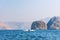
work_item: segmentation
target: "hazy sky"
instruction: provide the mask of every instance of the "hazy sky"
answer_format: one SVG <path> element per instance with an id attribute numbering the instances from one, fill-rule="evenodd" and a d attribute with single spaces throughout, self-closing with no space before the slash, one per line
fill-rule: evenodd
<path id="1" fill-rule="evenodd" d="M 43 18 L 55 16 L 60 16 L 60 0 L 0 0 L 0 21 L 28 21 L 39 20 Z"/>

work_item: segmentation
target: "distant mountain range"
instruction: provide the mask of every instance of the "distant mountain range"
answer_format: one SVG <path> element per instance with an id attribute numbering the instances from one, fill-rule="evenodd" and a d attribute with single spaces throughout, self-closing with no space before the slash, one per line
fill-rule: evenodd
<path id="1" fill-rule="evenodd" d="M 4 29 L 9 30 L 28 30 L 29 29 L 30 31 L 31 27 L 31 26 L 34 21 L 32 22 L 0 22 L 0 30 L 6 30 Z M 60 17 L 57 17 L 55 16 L 51 18 L 49 17 L 41 20 L 44 21 L 46 23 L 47 27 L 47 29 L 58 29 L 59 28 L 60 29 L 58 26 L 60 26 L 60 22 L 59 24 L 60 20 Z M 51 25 L 55 25 L 55 27 L 53 26 Z M 55 22 L 56 22 L 56 23 L 55 24 Z M 57 24 L 59 25 L 56 25 Z"/>
<path id="2" fill-rule="evenodd" d="M 0 29 L 6 30 L 4 29 L 11 30 L 25 30 L 30 29 L 31 23 L 33 22 L 0 22 Z"/>

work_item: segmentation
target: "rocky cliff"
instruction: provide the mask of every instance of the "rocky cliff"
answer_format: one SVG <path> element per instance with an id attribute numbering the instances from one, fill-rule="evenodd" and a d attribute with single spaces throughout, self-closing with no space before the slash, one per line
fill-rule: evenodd
<path id="1" fill-rule="evenodd" d="M 60 29 L 60 17 L 57 17 L 55 16 L 51 18 L 47 24 L 48 28 L 47 26 L 47 29 Z"/>
<path id="2" fill-rule="evenodd" d="M 46 30 L 47 29 L 47 25 L 42 21 L 34 21 L 31 26 L 31 29 L 35 30 L 40 29 Z"/>

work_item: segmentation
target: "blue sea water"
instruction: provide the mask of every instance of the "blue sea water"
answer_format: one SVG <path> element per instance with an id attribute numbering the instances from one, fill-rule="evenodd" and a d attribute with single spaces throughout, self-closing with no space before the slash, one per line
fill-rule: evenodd
<path id="1" fill-rule="evenodd" d="M 17 30 L 0 30 L 0 40 L 60 40 L 60 30 L 41 30 L 29 31 Z"/>

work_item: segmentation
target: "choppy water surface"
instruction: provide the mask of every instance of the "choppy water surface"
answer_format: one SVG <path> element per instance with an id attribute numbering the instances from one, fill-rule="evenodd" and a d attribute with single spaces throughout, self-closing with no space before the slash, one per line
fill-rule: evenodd
<path id="1" fill-rule="evenodd" d="M 0 30 L 0 40 L 60 40 L 60 30 L 40 30 L 32 31 L 28 31 L 16 30 Z"/>

